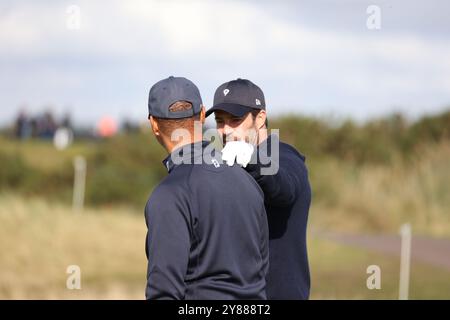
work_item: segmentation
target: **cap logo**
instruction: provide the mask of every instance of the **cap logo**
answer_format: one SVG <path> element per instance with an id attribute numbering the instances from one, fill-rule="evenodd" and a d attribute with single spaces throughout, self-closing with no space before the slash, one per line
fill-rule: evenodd
<path id="1" fill-rule="evenodd" d="M 223 93 L 225 97 L 229 92 L 231 90 L 227 89 L 225 89 L 224 88 Z"/>
<path id="2" fill-rule="evenodd" d="M 261 103 L 259 99 L 255 99 L 256 105 L 261 105 Z"/>

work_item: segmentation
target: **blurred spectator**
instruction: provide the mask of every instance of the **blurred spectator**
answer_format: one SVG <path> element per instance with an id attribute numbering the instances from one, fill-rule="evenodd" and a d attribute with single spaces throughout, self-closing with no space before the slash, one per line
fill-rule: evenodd
<path id="1" fill-rule="evenodd" d="M 25 110 L 21 110 L 18 115 L 15 122 L 15 136 L 20 139 L 22 140 L 30 137 L 32 133 L 31 123 L 30 122 Z"/>
<path id="2" fill-rule="evenodd" d="M 130 120 L 129 119 L 125 119 L 122 123 L 122 128 L 123 132 L 127 134 L 134 133 L 135 133 L 139 131 L 139 125 L 138 125 Z"/>
<path id="3" fill-rule="evenodd" d="M 28 114 L 25 109 L 21 109 L 14 122 L 14 137 L 18 139 L 23 140 L 30 138 L 36 138 L 49 140 L 54 138 L 58 129 L 65 129 L 73 138 L 76 134 L 77 137 L 81 136 L 84 138 L 107 138 L 115 135 L 119 129 L 126 134 L 137 133 L 143 130 L 139 124 L 127 118 L 120 121 L 120 129 L 117 121 L 111 117 L 107 116 L 102 117 L 94 128 L 80 128 L 74 129 L 70 113 L 64 113 L 61 118 L 56 118 L 50 110 L 33 115 Z"/>
<path id="4" fill-rule="evenodd" d="M 57 128 L 57 124 L 51 112 L 47 111 L 43 114 L 31 117 L 23 110 L 21 110 L 18 115 L 15 121 L 14 128 L 14 134 L 17 139 L 23 140 L 28 138 L 33 137 L 48 139 L 52 139 Z"/>
<path id="5" fill-rule="evenodd" d="M 63 118 L 61 122 L 60 127 L 66 128 L 72 130 L 72 123 L 71 118 L 69 113 L 66 113 Z"/>
<path id="6" fill-rule="evenodd" d="M 38 136 L 45 139 L 52 139 L 55 132 L 57 128 L 54 118 L 51 112 L 47 110 L 42 116 L 38 118 Z"/>

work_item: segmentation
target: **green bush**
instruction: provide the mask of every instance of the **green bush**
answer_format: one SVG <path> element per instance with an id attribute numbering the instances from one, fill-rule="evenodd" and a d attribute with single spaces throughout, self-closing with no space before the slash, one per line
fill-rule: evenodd
<path id="1" fill-rule="evenodd" d="M 0 189 L 13 189 L 18 188 L 23 185 L 28 176 L 31 172 L 31 169 L 26 165 L 21 157 L 17 153 L 9 154 L 4 152 L 0 152 Z"/>
<path id="2" fill-rule="evenodd" d="M 120 134 L 110 139 L 94 141 L 79 141 L 65 151 L 56 151 L 50 142 L 36 141 L 31 140 L 23 143 L 0 137 L 0 189 L 9 190 L 20 193 L 37 195 L 70 203 L 73 185 L 73 156 L 82 155 L 87 159 L 86 205 L 126 204 L 142 209 L 149 194 L 157 183 L 168 174 L 161 162 L 167 152 L 159 145 L 150 132 L 146 133 Z M 345 170 L 345 179 L 350 179 L 359 168 L 372 165 L 390 167 L 394 164 L 414 165 L 414 160 L 423 148 L 431 145 L 448 142 L 450 138 L 450 111 L 438 115 L 425 117 L 413 123 L 408 122 L 402 115 L 397 114 L 360 124 L 350 120 L 340 122 L 324 120 L 296 115 L 289 115 L 269 120 L 270 128 L 279 128 L 282 140 L 295 146 L 307 157 L 307 163 L 310 169 L 315 201 L 332 204 L 338 200 L 336 192 L 337 185 L 330 184 L 330 178 L 322 172 L 328 163 L 332 171 Z M 338 182 L 344 175 L 336 175 L 335 178 Z"/>

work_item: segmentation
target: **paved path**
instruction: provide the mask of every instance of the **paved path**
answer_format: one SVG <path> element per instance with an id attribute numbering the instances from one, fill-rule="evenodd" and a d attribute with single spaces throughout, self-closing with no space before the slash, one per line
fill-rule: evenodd
<path id="1" fill-rule="evenodd" d="M 323 232 L 316 232 L 312 235 L 315 237 L 326 239 L 342 244 L 369 249 L 378 252 L 398 256 L 400 256 L 400 236 L 390 235 L 357 235 Z M 412 236 L 411 259 L 414 261 L 421 262 L 440 267 L 450 270 L 450 239 L 442 239 L 419 236 Z"/>

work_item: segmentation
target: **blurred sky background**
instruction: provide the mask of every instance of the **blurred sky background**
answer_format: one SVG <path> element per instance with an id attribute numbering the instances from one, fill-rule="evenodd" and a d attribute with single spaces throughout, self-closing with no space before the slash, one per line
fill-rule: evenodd
<path id="1" fill-rule="evenodd" d="M 327 1 L 168 1 L 146 0 L 124 1 L 10 1 L 0 0 L 0 124 L 9 123 L 23 106 L 30 112 L 38 112 L 50 106 L 56 114 L 71 113 L 75 123 L 93 123 L 107 113 L 119 119 L 145 120 L 148 90 L 153 83 L 170 75 L 189 77 L 199 86 L 207 107 L 211 106 L 215 88 L 225 81 L 239 77 L 251 79 L 265 91 L 269 116 L 292 112 L 318 116 L 347 117 L 362 120 L 399 111 L 412 118 L 448 108 L 450 101 L 450 2 L 445 0 L 437 1 L 400 0 L 382 1 L 345 0 Z M 381 10 L 381 30 L 371 30 L 366 27 L 368 5 L 377 5 Z M 80 10 L 80 29 L 67 28 L 70 5 L 76 5 Z"/>

